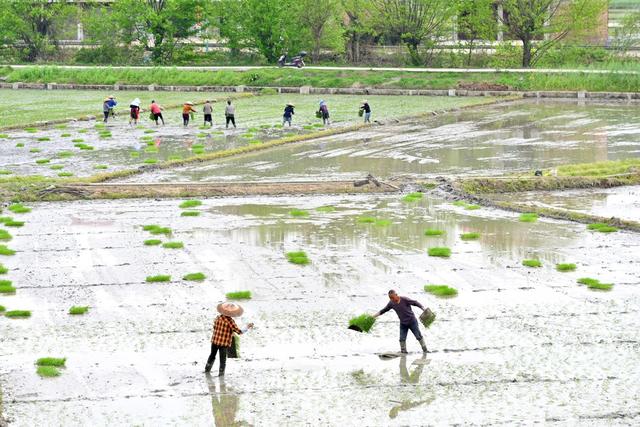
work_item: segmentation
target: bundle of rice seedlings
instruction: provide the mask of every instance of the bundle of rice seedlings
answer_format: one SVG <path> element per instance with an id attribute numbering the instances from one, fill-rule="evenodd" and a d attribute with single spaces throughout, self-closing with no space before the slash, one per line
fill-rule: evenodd
<path id="1" fill-rule="evenodd" d="M 522 261 L 522 264 L 523 266 L 535 268 L 542 267 L 542 263 L 539 260 L 535 259 L 526 259 Z"/>
<path id="2" fill-rule="evenodd" d="M 431 247 L 433 248 L 428 248 L 428 255 L 434 257 L 446 257 L 446 258 L 450 257 L 451 253 L 451 252 L 450 248 L 446 247 Z"/>
<path id="3" fill-rule="evenodd" d="M 64 358 L 44 357 L 46 358 L 41 358 L 36 361 L 36 365 L 41 366 L 43 366 L 64 367 L 66 362 L 66 358 Z"/>
<path id="4" fill-rule="evenodd" d="M 521 215 L 520 213 L 519 220 L 521 222 L 536 222 L 538 219 L 538 214 L 534 213 L 522 213 Z"/>
<path id="5" fill-rule="evenodd" d="M 154 246 L 159 245 L 163 242 L 161 240 L 157 239 L 149 239 L 142 242 L 147 246 Z"/>
<path id="6" fill-rule="evenodd" d="M 106 165 L 94 165 L 94 169 L 101 170 L 108 169 L 108 166 Z"/>
<path id="7" fill-rule="evenodd" d="M 55 164 L 48 167 L 52 170 L 60 170 L 64 168 L 64 165 L 59 164 Z"/>
<path id="8" fill-rule="evenodd" d="M 454 288 L 450 287 L 447 285 L 438 285 L 433 284 L 429 285 L 425 285 L 424 288 L 425 291 L 439 297 L 453 297 L 457 295 L 458 291 Z"/>
<path id="9" fill-rule="evenodd" d="M 155 133 L 156 131 L 152 129 L 147 129 L 143 131 L 145 132 L 143 133 L 148 134 Z"/>
<path id="10" fill-rule="evenodd" d="M 5 317 L 12 318 L 29 318 L 31 315 L 31 311 L 25 310 L 11 310 L 13 311 L 9 311 L 5 312 Z"/>
<path id="11" fill-rule="evenodd" d="M 65 124 L 59 124 L 53 127 L 56 129 L 66 129 L 68 126 Z"/>
<path id="12" fill-rule="evenodd" d="M 46 141 L 50 141 L 50 138 L 48 137 L 39 137 L 38 136 L 37 141 L 41 142 Z"/>
<path id="13" fill-rule="evenodd" d="M 151 283 L 156 282 L 167 282 L 171 281 L 171 276 L 169 275 L 157 275 L 153 276 L 147 276 L 145 281 Z"/>
<path id="14" fill-rule="evenodd" d="M 148 225 L 144 225 L 143 228 L 144 231 L 151 231 L 155 229 L 160 228 L 160 226 L 156 224 L 150 224 Z"/>
<path id="15" fill-rule="evenodd" d="M 251 291 L 235 291 L 237 292 L 232 292 L 226 293 L 226 298 L 231 300 L 250 299 L 252 298 L 252 294 Z"/>
<path id="16" fill-rule="evenodd" d="M 425 229 L 424 235 L 427 236 L 433 237 L 434 236 L 440 236 L 444 234 L 445 233 L 443 230 L 435 229 L 427 229 L 426 231 Z"/>
<path id="17" fill-rule="evenodd" d="M 38 131 L 37 128 L 31 127 L 27 127 L 29 128 L 25 128 L 24 131 L 30 133 L 36 133 Z"/>
<path id="18" fill-rule="evenodd" d="M 0 294 L 12 294 L 16 292 L 16 288 L 12 285 L 12 281 L 8 280 L 0 280 Z"/>
<path id="19" fill-rule="evenodd" d="M 402 201 L 407 202 L 416 202 L 422 199 L 423 197 L 423 193 L 419 192 L 413 192 L 406 195 L 402 198 Z"/>
<path id="20" fill-rule="evenodd" d="M 24 143 L 17 143 L 16 146 L 16 148 L 21 148 L 25 146 Z"/>
<path id="21" fill-rule="evenodd" d="M 372 217 L 359 217 L 357 220 L 358 223 L 365 224 L 373 224 L 376 222 L 376 218 Z"/>
<path id="22" fill-rule="evenodd" d="M 300 265 L 304 265 L 309 264 L 310 260 L 308 258 L 307 254 L 303 251 L 293 251 L 295 252 L 290 252 L 286 253 L 286 256 L 289 262 Z"/>
<path id="23" fill-rule="evenodd" d="M 11 219 L 9 220 L 4 222 L 4 225 L 8 227 L 20 227 L 24 226 L 25 222 L 23 221 L 16 221 Z"/>
<path id="24" fill-rule="evenodd" d="M 76 139 L 72 139 L 71 142 L 76 143 L 83 143 L 84 141 L 84 139 L 80 138 L 74 138 Z"/>
<path id="25" fill-rule="evenodd" d="M 0 170 L 0 175 L 9 175 L 13 173 L 12 171 L 6 170 Z"/>
<path id="26" fill-rule="evenodd" d="M 335 211 L 335 207 L 333 206 L 322 206 L 315 209 L 318 212 L 327 213 Z"/>
<path id="27" fill-rule="evenodd" d="M 37 369 L 37 373 L 39 376 L 47 378 L 60 376 L 61 374 L 59 369 L 55 367 L 51 366 L 38 366 Z"/>
<path id="28" fill-rule="evenodd" d="M 147 158 L 149 159 L 145 159 L 143 163 L 148 164 L 155 164 L 159 161 L 157 159 L 153 158 Z"/>
<path id="29" fill-rule="evenodd" d="M 452 202 L 453 205 L 459 207 L 463 207 L 467 206 L 467 204 L 466 202 L 462 200 L 460 200 Z"/>
<path id="30" fill-rule="evenodd" d="M 35 162 L 35 163 L 40 165 L 41 164 L 45 164 L 50 163 L 50 159 L 37 159 Z"/>
<path id="31" fill-rule="evenodd" d="M 195 207 L 200 206 L 202 205 L 202 201 L 198 200 L 184 200 L 179 206 L 179 208 L 184 209 L 192 208 Z"/>
<path id="32" fill-rule="evenodd" d="M 60 151 L 62 152 L 58 152 L 57 155 L 58 158 L 68 158 L 73 156 L 74 154 L 73 152 L 69 151 Z"/>
<path id="33" fill-rule="evenodd" d="M 464 207 L 465 210 L 477 210 L 481 208 L 481 206 L 473 204 L 469 204 Z"/>
<path id="34" fill-rule="evenodd" d="M 72 306 L 69 311 L 69 314 L 72 315 L 82 315 L 88 312 L 89 308 L 88 306 Z"/>
<path id="35" fill-rule="evenodd" d="M 5 312 L 6 308 L 4 306 L 0 305 L 0 313 L 1 313 Z"/>
<path id="36" fill-rule="evenodd" d="M 149 135 L 145 135 L 141 137 L 140 136 L 140 140 L 145 141 L 152 141 L 154 137 Z"/>
<path id="37" fill-rule="evenodd" d="M 179 249 L 184 248 L 184 246 L 183 242 L 174 241 L 172 242 L 167 242 L 162 244 L 163 249 L 164 248 L 175 249 Z"/>
<path id="38" fill-rule="evenodd" d="M 81 129 L 76 132 L 83 134 L 88 133 L 88 129 Z"/>
<path id="39" fill-rule="evenodd" d="M 469 233 L 464 233 L 460 235 L 460 237 L 461 239 L 466 241 L 471 240 L 476 240 L 480 238 L 480 233 L 475 232 L 471 232 Z"/>
<path id="40" fill-rule="evenodd" d="M 382 227 L 388 226 L 392 224 L 392 221 L 387 219 L 377 219 L 374 224 L 375 226 Z"/>
<path id="41" fill-rule="evenodd" d="M 158 228 L 151 230 L 150 233 L 154 235 L 165 234 L 163 235 L 168 235 L 172 234 L 172 230 L 170 228 L 166 227 L 158 227 Z"/>
<path id="42" fill-rule="evenodd" d="M 436 317 L 435 313 L 430 310 L 428 307 L 420 316 L 419 319 L 425 328 L 428 328 L 435 321 Z"/>
<path id="43" fill-rule="evenodd" d="M 9 248 L 5 245 L 0 245 L 0 255 L 9 256 L 15 255 L 16 251 Z M 7 224 L 6 222 L 5 225 Z"/>
<path id="44" fill-rule="evenodd" d="M 183 211 L 181 214 L 181 216 L 186 217 L 193 217 L 198 216 L 200 215 L 200 211 Z"/>
<path id="45" fill-rule="evenodd" d="M 7 267 L 2 264 L 0 264 L 0 275 L 7 274 L 9 270 Z"/>
<path id="46" fill-rule="evenodd" d="M 605 223 L 592 223 L 587 226 L 588 229 L 591 230 L 599 232 L 606 233 L 617 232 L 618 228 L 609 225 Z"/>
<path id="47" fill-rule="evenodd" d="M 570 263 L 558 263 L 560 264 L 556 264 L 556 270 L 560 272 L 566 272 L 575 271 L 577 267 L 576 264 Z"/>
<path id="48" fill-rule="evenodd" d="M 361 332 L 369 333 L 375 323 L 376 319 L 370 315 L 366 314 L 362 314 L 349 320 L 349 329 L 354 330 Z"/>
<path id="49" fill-rule="evenodd" d="M 294 208 L 295 209 L 290 210 L 289 213 L 292 217 L 305 217 L 309 216 L 309 215 L 308 211 Z"/>
<path id="50" fill-rule="evenodd" d="M 61 172 L 57 174 L 59 178 L 60 177 L 71 177 L 75 175 L 71 172 Z"/>
<path id="51" fill-rule="evenodd" d="M 198 155 L 204 154 L 205 152 L 204 148 L 196 148 L 191 151 L 195 154 Z"/>
<path id="52" fill-rule="evenodd" d="M 12 235 L 7 231 L 3 229 L 0 229 L 0 241 L 8 241 L 12 239 Z"/>
<path id="53" fill-rule="evenodd" d="M 38 153 L 42 151 L 41 149 L 37 148 L 32 148 L 28 151 L 31 153 Z"/>
<path id="54" fill-rule="evenodd" d="M 198 273 L 190 273 L 185 275 L 182 279 L 186 281 L 202 281 L 206 279 L 206 278 L 205 274 L 201 272 L 196 272 Z"/>
<path id="55" fill-rule="evenodd" d="M 602 283 L 596 279 L 585 277 L 586 278 L 581 278 L 577 280 L 577 283 L 587 285 L 588 289 L 595 290 L 599 290 L 608 291 L 612 289 L 613 285 L 614 284 L 610 284 Z"/>
<path id="56" fill-rule="evenodd" d="M 149 146 L 144 149 L 145 154 L 146 153 L 158 153 L 159 151 L 159 149 L 157 147 L 153 146 Z"/>
<path id="57" fill-rule="evenodd" d="M 130 151 L 130 156 L 133 158 L 138 158 L 140 155 L 140 153 L 136 151 L 132 151 L 131 153 Z"/>
<path id="58" fill-rule="evenodd" d="M 71 137 L 71 134 L 69 133 L 62 133 L 60 136 L 60 137 L 65 138 Z"/>
<path id="59" fill-rule="evenodd" d="M 0 138 L 5 139 L 9 137 L 8 134 L 0 134 Z"/>

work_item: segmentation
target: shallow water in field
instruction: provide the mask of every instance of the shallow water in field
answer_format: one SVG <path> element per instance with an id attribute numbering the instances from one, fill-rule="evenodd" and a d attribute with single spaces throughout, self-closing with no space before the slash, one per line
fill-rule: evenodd
<path id="1" fill-rule="evenodd" d="M 134 179 L 148 181 L 196 181 L 263 180 L 273 181 L 359 178 L 368 173 L 384 178 L 400 175 L 418 176 L 455 175 L 491 175 L 553 167 L 560 164 L 593 162 L 640 156 L 640 110 L 637 104 L 609 104 L 527 100 L 459 111 L 416 122 L 383 126 L 373 126 L 368 130 L 333 136 L 207 164 L 154 172 Z"/>
<path id="2" fill-rule="evenodd" d="M 346 196 L 221 198 L 204 200 L 200 217 L 180 217 L 179 200 L 129 200 L 33 204 L 33 212 L 19 216 L 27 225 L 12 231 L 15 256 L 1 259 L 18 290 L 15 296 L 0 296 L 0 304 L 10 309 L 32 309 L 32 318 L 19 321 L 1 317 L 0 377 L 6 416 L 16 425 L 65 425 L 72 419 L 79 425 L 247 425 L 405 425 L 558 423 L 563 424 L 633 424 L 638 423 L 640 326 L 640 242 L 633 232 L 606 234 L 588 232 L 583 225 L 551 220 L 521 224 L 516 215 L 484 208 L 471 211 L 428 196 L 409 204 L 397 196 Z M 424 333 L 431 352 L 423 357 L 414 338 L 408 338 L 409 356 L 383 362 L 376 354 L 397 349 L 397 319 L 392 312 L 380 318 L 369 335 L 346 330 L 349 317 L 383 308 L 389 287 L 420 301 L 437 312 L 437 321 Z M 216 305 L 228 291 L 252 290 L 254 299 L 242 303 L 246 313 L 238 323 L 255 322 L 256 328 L 242 338 L 241 360 L 229 360 L 225 382 L 202 375 Z M 185 242 L 185 249 L 173 250 L 142 245 L 151 236 L 140 227 L 151 223 L 170 226 L 174 234 L 168 240 Z M 67 356 L 67 366 L 57 379 L 40 379 L 35 372 L 35 359 L 45 356 Z M 440 299 L 423 292 L 424 284 L 448 284 L 460 291 L 456 298 Z M 575 281 L 587 275 L 615 285 L 611 292 L 592 292 Z M 286 262 L 285 251 L 306 250 L 312 264 L 297 266 Z M 453 250 L 449 259 L 428 257 L 426 248 L 446 245 Z M 181 281 L 183 274 L 200 271 L 209 277 L 202 283 Z M 89 305 L 90 312 L 74 318 L 66 314 L 71 305 Z M 559 262 L 576 262 L 578 271 L 560 274 L 554 267 Z M 170 273 L 170 283 L 145 283 L 145 276 Z M 522 258 L 540 258 L 544 267 L 534 269 L 521 266 Z M 357 221 L 364 216 L 391 221 L 384 227 Z M 478 241 L 462 241 L 459 233 L 481 232 Z M 425 237 L 427 227 L 446 231 L 443 237 Z M 308 210 L 308 217 L 293 218 L 288 212 L 294 208 Z M 321 206 L 335 206 L 332 212 L 316 211 Z"/>

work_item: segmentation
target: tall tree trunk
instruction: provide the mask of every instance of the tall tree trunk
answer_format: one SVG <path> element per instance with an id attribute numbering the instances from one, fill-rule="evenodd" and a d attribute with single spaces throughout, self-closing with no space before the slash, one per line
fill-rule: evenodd
<path id="1" fill-rule="evenodd" d="M 421 65 L 421 59 L 419 55 L 418 48 L 418 44 L 413 42 L 410 42 L 406 44 L 406 45 L 408 49 L 412 65 L 416 66 Z"/>
<path id="2" fill-rule="evenodd" d="M 356 33 L 354 39 L 353 54 L 355 64 L 360 62 L 360 39 L 361 37 L 359 33 Z"/>
<path id="3" fill-rule="evenodd" d="M 532 45 L 531 40 L 527 39 L 523 40 L 522 39 L 523 44 L 523 48 L 522 65 L 525 68 L 529 68 L 531 63 L 532 49 Z"/>

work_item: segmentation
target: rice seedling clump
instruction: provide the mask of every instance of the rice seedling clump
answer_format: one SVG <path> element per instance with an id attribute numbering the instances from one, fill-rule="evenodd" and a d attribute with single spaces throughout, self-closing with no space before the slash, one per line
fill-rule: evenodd
<path id="1" fill-rule="evenodd" d="M 3 313 L 6 309 L 4 306 L 0 305 L 0 313 Z"/>
<path id="2" fill-rule="evenodd" d="M 443 230 L 433 229 L 426 229 L 423 235 L 432 237 L 436 236 L 440 236 L 444 234 L 444 232 Z"/>
<path id="3" fill-rule="evenodd" d="M 163 249 L 164 248 L 173 249 L 180 249 L 184 247 L 184 246 L 183 242 L 174 241 L 172 242 L 167 242 L 162 244 Z"/>
<path id="4" fill-rule="evenodd" d="M 308 258 L 307 254 L 303 251 L 293 251 L 295 252 L 290 252 L 286 253 L 286 258 L 287 256 L 288 261 L 294 264 L 303 265 L 309 264 L 310 260 Z"/>
<path id="5" fill-rule="evenodd" d="M 587 226 L 588 229 L 594 231 L 605 233 L 617 232 L 618 228 L 609 225 L 604 223 L 592 223 Z"/>
<path id="6" fill-rule="evenodd" d="M 433 248 L 428 248 L 428 255 L 434 257 L 443 257 L 447 258 L 451 256 L 451 252 L 450 248 L 446 247 L 431 247 Z"/>
<path id="7" fill-rule="evenodd" d="M 61 172 L 57 174 L 59 175 L 57 176 L 62 177 L 71 177 L 75 175 L 71 172 Z"/>
<path id="8" fill-rule="evenodd" d="M 9 248 L 5 245 L 0 245 L 0 255 L 9 256 L 15 255 L 16 251 Z M 4 224 L 7 225 L 7 223 Z"/>
<path id="9" fill-rule="evenodd" d="M 47 378 L 56 377 L 61 375 L 60 371 L 58 368 L 51 366 L 38 366 L 37 369 L 37 374 L 42 377 Z"/>
<path id="10" fill-rule="evenodd" d="M 52 170 L 60 170 L 64 168 L 64 165 L 59 164 L 55 164 L 48 167 Z"/>
<path id="11" fill-rule="evenodd" d="M 293 217 L 305 217 L 309 216 L 309 215 L 308 211 L 299 209 L 293 209 L 289 211 L 289 214 Z"/>
<path id="12" fill-rule="evenodd" d="M 25 222 L 23 221 L 16 221 L 11 219 L 9 220 L 4 222 L 4 225 L 8 227 L 20 227 L 24 226 Z"/>
<path id="13" fill-rule="evenodd" d="M 163 242 L 161 240 L 157 239 L 149 239 L 144 241 L 144 245 L 149 246 L 154 246 L 159 245 Z"/>
<path id="14" fill-rule="evenodd" d="M 155 164 L 157 163 L 157 159 L 151 158 L 147 159 L 145 159 L 144 162 L 146 164 Z"/>
<path id="15" fill-rule="evenodd" d="M 535 268 L 542 267 L 542 263 L 539 260 L 535 259 L 526 259 L 522 261 L 522 264 L 523 266 Z"/>
<path id="16" fill-rule="evenodd" d="M 589 288 L 587 289 L 596 290 L 601 290 L 608 291 L 612 289 L 613 285 L 614 284 L 609 284 L 601 283 L 599 280 L 591 278 L 586 277 L 584 278 L 580 278 L 576 281 L 580 284 L 584 284 Z"/>
<path id="17" fill-rule="evenodd" d="M 364 314 L 360 315 L 349 320 L 349 329 L 352 329 L 361 332 L 369 333 L 375 323 L 376 319 L 368 314 Z"/>
<path id="18" fill-rule="evenodd" d="M 327 213 L 335 211 L 335 207 L 331 206 L 323 206 L 316 208 L 317 213 L 318 212 Z"/>
<path id="19" fill-rule="evenodd" d="M 376 218 L 370 217 L 359 217 L 357 220 L 358 223 L 365 224 L 373 224 L 376 222 Z"/>
<path id="20" fill-rule="evenodd" d="M 198 211 L 183 211 L 181 214 L 181 216 L 186 217 L 195 217 L 200 215 L 200 212 Z"/>
<path id="21" fill-rule="evenodd" d="M 7 231 L 3 229 L 0 229 L 0 241 L 8 241 L 12 239 L 12 235 Z"/>
<path id="22" fill-rule="evenodd" d="M 15 293 L 16 289 L 13 285 L 12 287 L 12 281 L 8 280 L 0 280 L 0 294 L 11 294 Z"/>
<path id="23" fill-rule="evenodd" d="M 252 295 L 251 291 L 239 291 L 235 292 L 230 292 L 226 294 L 226 298 L 229 299 L 235 300 L 244 299 L 251 299 Z"/>
<path id="24" fill-rule="evenodd" d="M 460 237 L 461 239 L 466 241 L 471 240 L 476 240 L 480 238 L 480 233 L 472 232 L 470 233 L 464 233 L 460 235 Z"/>
<path id="25" fill-rule="evenodd" d="M 521 213 L 519 217 L 519 221 L 524 222 L 536 222 L 538 219 L 538 214 L 534 213 Z"/>
<path id="26" fill-rule="evenodd" d="M 46 358 L 41 358 L 36 361 L 36 365 L 41 366 L 45 366 L 64 367 L 66 362 L 66 358 L 65 358 L 44 357 Z"/>
<path id="27" fill-rule="evenodd" d="M 562 272 L 566 272 L 575 271 L 577 267 L 576 264 L 570 263 L 559 263 L 561 264 L 556 264 L 556 270 Z"/>
<path id="28" fill-rule="evenodd" d="M 1 264 L 0 265 L 0 274 L 7 274 L 9 270 L 7 267 Z"/>
<path id="29" fill-rule="evenodd" d="M 50 163 L 50 159 L 37 159 L 36 162 L 36 164 L 45 164 Z"/>
<path id="30" fill-rule="evenodd" d="M 196 272 L 198 273 L 190 273 L 185 275 L 182 279 L 186 281 L 202 281 L 206 279 L 206 275 L 205 274 L 201 272 Z"/>
<path id="31" fill-rule="evenodd" d="M 88 306 L 72 306 L 69 311 L 69 314 L 72 315 L 82 315 L 88 312 L 89 308 Z"/>
<path id="32" fill-rule="evenodd" d="M 452 297 L 457 295 L 458 291 L 454 288 L 450 287 L 447 285 L 438 285 L 432 284 L 424 286 L 424 290 L 427 292 L 439 297 Z"/>
<path id="33" fill-rule="evenodd" d="M 5 317 L 12 318 L 29 318 L 31 315 L 31 311 L 25 310 L 11 310 L 13 311 L 9 311 L 5 312 Z"/>
<path id="34" fill-rule="evenodd" d="M 420 192 L 413 192 L 404 196 L 402 199 L 405 202 L 416 202 L 422 199 L 424 195 Z"/>
<path id="35" fill-rule="evenodd" d="M 165 235 L 169 235 L 173 232 L 172 231 L 170 228 L 166 227 L 158 227 L 158 228 L 151 230 L 150 233 L 154 235 L 164 234 Z"/>
<path id="36" fill-rule="evenodd" d="M 199 200 L 185 200 L 178 206 L 182 209 L 186 209 L 195 207 L 203 205 L 201 204 L 203 203 Z"/>
<path id="37" fill-rule="evenodd" d="M 171 281 L 171 276 L 169 275 L 157 275 L 153 276 L 147 276 L 145 281 L 151 283 L 156 282 L 167 282 Z"/>

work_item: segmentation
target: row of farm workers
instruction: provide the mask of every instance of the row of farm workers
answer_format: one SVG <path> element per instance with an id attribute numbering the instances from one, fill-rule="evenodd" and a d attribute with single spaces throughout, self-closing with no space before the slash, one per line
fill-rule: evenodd
<path id="1" fill-rule="evenodd" d="M 129 105 L 129 126 L 137 125 L 140 119 L 141 113 L 148 111 L 150 120 L 154 121 L 156 125 L 165 124 L 163 114 L 164 108 L 153 99 L 149 107 L 146 111 L 140 107 L 141 102 L 139 98 L 135 98 Z M 103 122 L 107 123 L 109 119 L 116 116 L 115 108 L 118 104 L 114 96 L 109 96 L 103 100 Z M 235 111 L 235 106 L 230 99 L 225 102 L 224 114 L 226 129 L 231 125 L 236 128 Z M 194 107 L 194 102 L 185 102 L 182 107 L 182 114 L 183 126 L 187 127 L 198 111 Z M 321 100 L 315 117 L 322 119 L 324 125 L 330 125 L 330 117 L 329 108 L 326 101 Z M 204 104 L 202 109 L 204 124 L 213 127 L 213 103 L 208 100 Z M 293 118 L 295 114 L 295 105 L 291 103 L 287 103 L 284 108 L 282 120 L 282 125 L 288 124 L 291 127 Z M 359 109 L 359 115 L 363 117 L 365 123 L 370 123 L 371 115 L 371 108 L 367 100 L 363 100 Z"/>

